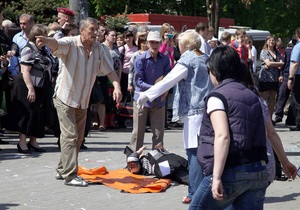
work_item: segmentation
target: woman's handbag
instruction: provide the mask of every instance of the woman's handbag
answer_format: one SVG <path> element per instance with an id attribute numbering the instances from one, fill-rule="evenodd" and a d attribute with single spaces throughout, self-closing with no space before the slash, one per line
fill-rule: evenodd
<path id="1" fill-rule="evenodd" d="M 128 94 L 125 98 L 124 101 L 116 105 L 117 107 L 117 112 L 118 116 L 125 118 L 133 118 L 133 96 L 132 94 Z"/>

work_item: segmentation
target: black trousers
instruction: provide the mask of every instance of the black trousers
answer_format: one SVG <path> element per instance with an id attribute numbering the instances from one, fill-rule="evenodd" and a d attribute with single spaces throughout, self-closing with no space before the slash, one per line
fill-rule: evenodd
<path id="1" fill-rule="evenodd" d="M 281 84 L 279 89 L 277 101 L 274 113 L 276 117 L 276 119 L 282 119 L 284 114 L 284 108 L 289 97 L 291 91 L 290 90 L 287 86 L 288 78 L 288 76 L 284 76 Z"/>
<path id="2" fill-rule="evenodd" d="M 289 112 L 293 112 L 291 113 L 289 113 L 288 116 L 294 117 L 294 121 L 296 125 L 300 127 L 300 75 L 296 75 L 293 81 L 293 83 L 291 93 L 291 102 Z M 291 123 L 291 120 L 289 119 L 286 120 L 290 122 L 288 123 Z"/>

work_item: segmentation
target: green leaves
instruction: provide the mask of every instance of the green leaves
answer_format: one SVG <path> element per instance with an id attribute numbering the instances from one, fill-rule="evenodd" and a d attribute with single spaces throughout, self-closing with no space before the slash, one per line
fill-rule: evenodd
<path id="1" fill-rule="evenodd" d="M 56 22 L 57 20 L 56 15 L 57 17 L 57 7 L 68 7 L 68 0 L 20 0 L 18 1 L 10 1 L 7 3 L 5 3 L 5 9 L 4 14 L 5 18 L 14 21 L 18 20 L 19 16 L 24 13 L 34 15 L 36 23 L 41 23 L 47 25 L 52 22 Z"/>

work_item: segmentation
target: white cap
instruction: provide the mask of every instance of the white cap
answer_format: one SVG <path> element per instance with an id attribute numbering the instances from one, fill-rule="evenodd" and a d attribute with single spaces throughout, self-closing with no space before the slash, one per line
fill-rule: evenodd
<path id="1" fill-rule="evenodd" d="M 212 41 L 217 41 L 217 38 L 214 37 L 213 36 L 211 40 L 208 40 L 208 43 Z"/>
<path id="2" fill-rule="evenodd" d="M 127 159 L 127 162 L 134 162 L 139 161 L 139 156 L 137 152 L 132 153 Z"/>
<path id="3" fill-rule="evenodd" d="M 159 32 L 157 31 L 151 31 L 148 33 L 147 40 L 148 41 L 155 41 L 160 42 L 161 41 L 161 37 Z"/>

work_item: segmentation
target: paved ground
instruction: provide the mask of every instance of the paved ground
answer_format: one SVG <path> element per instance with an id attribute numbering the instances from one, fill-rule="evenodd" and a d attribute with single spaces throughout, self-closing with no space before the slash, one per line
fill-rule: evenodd
<path id="1" fill-rule="evenodd" d="M 179 185 L 175 183 L 163 193 L 134 194 L 122 193 L 120 191 L 101 185 L 90 185 L 86 188 L 82 188 L 65 186 L 62 181 L 58 181 L 54 178 L 56 165 L 60 154 L 56 144 L 56 139 L 51 136 L 40 140 L 42 146 L 47 149 L 47 153 L 42 154 L 34 153 L 28 156 L 18 154 L 16 149 L 17 139 L 17 135 L 13 134 L 6 134 L 2 139 L 10 141 L 10 145 L 0 145 L 3 150 L 0 153 L 0 185 L 1 189 L 0 198 L 0 210 L 11 209 L 20 209 L 29 210 L 40 209 L 66 209 L 75 210 L 84 209 L 91 210 L 98 209 L 149 210 L 156 209 L 173 210 L 186 209 L 189 207 L 181 203 L 182 198 L 187 195 L 187 187 L 183 185 Z M 104 165 L 108 170 L 121 168 L 125 166 L 125 157 L 123 154 L 124 147 L 128 144 L 130 137 L 130 129 L 121 131 L 92 132 L 87 139 L 87 145 L 89 149 L 80 153 L 79 159 L 80 165 L 90 168 Z M 283 209 L 292 210 L 298 210 L 300 205 L 300 179 L 298 178 L 294 181 L 290 181 L 282 182 L 276 181 L 268 188 L 265 203 L 264 209 L 269 210 L 279 210 Z M 276 129 L 281 137 L 285 148 L 290 159 L 296 166 L 300 166 L 300 132 L 291 132 L 282 125 L 284 124 L 279 124 Z M 182 135 L 180 130 L 171 130 L 166 132 L 165 137 L 165 147 L 171 151 L 181 155 L 185 156 L 182 140 Z M 145 143 L 151 147 L 150 141 L 151 135 L 146 132 Z"/>

